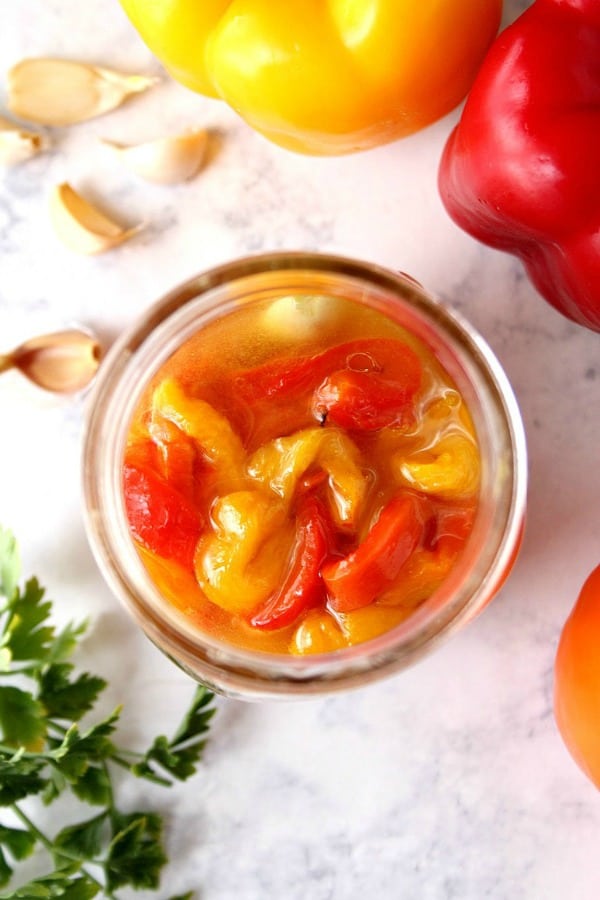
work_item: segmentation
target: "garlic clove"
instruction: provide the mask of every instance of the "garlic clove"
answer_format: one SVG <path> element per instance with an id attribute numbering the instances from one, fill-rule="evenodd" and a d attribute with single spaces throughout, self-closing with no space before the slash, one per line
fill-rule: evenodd
<path id="1" fill-rule="evenodd" d="M 7 120 L 0 116 L 0 165 L 14 165 L 26 161 L 46 149 L 49 144 L 45 135 L 27 130 L 18 125 Z"/>
<path id="2" fill-rule="evenodd" d="M 69 60 L 46 58 L 32 58 L 21 61 L 8 72 L 8 106 L 13 114 L 25 120 L 52 126 L 62 126 L 74 124 L 99 116 L 119 106 L 128 96 L 145 91 L 160 79 L 141 75 L 128 75 L 109 69 Z"/>
<path id="3" fill-rule="evenodd" d="M 52 223 L 58 236 L 66 246 L 75 252 L 86 255 L 91 255 L 104 252 L 124 242 L 140 231 L 143 226 L 139 225 L 129 229 L 124 228 L 106 216 L 79 194 L 66 182 L 55 187 L 50 199 L 50 214 Z"/>
<path id="4" fill-rule="evenodd" d="M 285 295 L 274 300 L 266 309 L 262 316 L 262 323 L 272 336 L 282 340 L 303 340 L 320 333 L 327 328 L 334 328 L 341 315 L 343 307 L 338 299 L 329 296 L 311 295 Z"/>
<path id="5" fill-rule="evenodd" d="M 66 330 L 36 337 L 25 342 L 8 354 L 0 355 L 0 373 L 15 368 L 36 385 L 46 390 L 58 393 L 72 393 L 83 389 L 91 382 L 96 373 L 101 357 L 100 344 L 92 334 L 78 330 Z"/>
<path id="6" fill-rule="evenodd" d="M 205 128 L 178 135 L 165 137 L 135 145 L 125 145 L 110 141 L 103 141 L 131 171 L 140 177 L 153 183 L 165 185 L 177 184 L 190 179 L 199 171 L 205 159 L 208 141 L 208 133 Z"/>

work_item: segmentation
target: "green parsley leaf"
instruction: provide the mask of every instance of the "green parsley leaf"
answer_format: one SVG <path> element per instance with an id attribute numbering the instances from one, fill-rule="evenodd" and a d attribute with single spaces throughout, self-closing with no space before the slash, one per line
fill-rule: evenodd
<path id="1" fill-rule="evenodd" d="M 35 837 L 25 830 L 12 828 L 0 825 L 0 860 L 0 886 L 4 886 L 10 879 L 13 873 L 13 868 L 9 865 L 2 847 L 6 849 L 15 860 L 23 859 L 31 853 L 35 844 Z"/>
<path id="2" fill-rule="evenodd" d="M 43 758 L 30 759 L 24 758 L 18 753 L 11 757 L 0 759 L 0 806 L 8 806 L 30 795 L 36 794 L 43 790 L 47 781 L 41 776 L 46 763 Z"/>
<path id="3" fill-rule="evenodd" d="M 0 727 L 3 737 L 4 743 L 15 746 L 21 745 L 28 749 L 39 749 L 40 743 L 46 733 L 45 711 L 41 702 L 33 697 L 32 693 L 10 685 L 2 685 L 0 689 Z"/>
<path id="4" fill-rule="evenodd" d="M 214 695 L 203 685 L 199 685 L 196 689 L 193 700 L 189 708 L 171 742 L 173 746 L 181 745 L 186 741 L 208 731 L 210 721 L 216 711 L 214 707 L 208 708 L 214 699 Z"/>
<path id="5" fill-rule="evenodd" d="M 84 634 L 87 629 L 87 623 L 85 620 L 79 624 L 69 623 L 54 637 L 50 646 L 48 656 L 48 662 L 53 663 L 61 662 L 71 656 L 77 645 L 79 638 Z"/>
<path id="6" fill-rule="evenodd" d="M 100 894 L 118 900 L 115 889 L 124 886 L 156 890 L 166 858 L 162 841 L 162 818 L 154 812 L 123 813 L 117 805 L 111 771 L 114 765 L 163 785 L 171 784 L 173 778 L 184 779 L 195 773 L 213 712 L 211 692 L 200 687 L 173 738 L 157 737 L 144 755 L 117 747 L 113 740 L 120 707 L 94 724 L 82 726 L 82 719 L 91 713 L 106 683 L 102 677 L 77 670 L 68 660 L 86 626 L 69 624 L 57 633 L 51 619 L 52 605 L 35 577 L 19 588 L 20 567 L 17 544 L 9 533 L 0 529 L 0 591 L 7 601 L 0 613 L 0 805 L 9 808 L 25 827 L 16 828 L 0 822 L 0 887 L 18 879 L 18 862 L 36 847 L 47 854 L 52 871 L 0 895 L 0 900 L 88 900 Z M 100 808 L 97 814 L 46 836 L 28 816 L 36 796 L 47 805 L 63 794 Z M 171 900 L 191 900 L 191 892 Z M 16 674 L 18 683 L 5 683 Z"/>
<path id="7" fill-rule="evenodd" d="M 110 804 L 112 793 L 112 788 L 110 778 L 105 767 L 91 764 L 79 778 L 70 785 L 73 792 L 79 799 L 92 805 L 106 805 Z"/>
<path id="8" fill-rule="evenodd" d="M 11 601 L 11 614 L 5 630 L 4 640 L 9 644 L 13 660 L 26 661 L 41 661 L 45 659 L 49 651 L 54 635 L 54 627 L 45 624 L 50 614 L 52 604 L 48 601 L 43 601 L 45 590 L 41 588 L 36 578 L 31 578 L 26 582 L 24 592 L 17 591 L 15 598 Z"/>
<path id="9" fill-rule="evenodd" d="M 160 871 L 167 859 L 161 844 L 162 830 L 162 821 L 158 815 L 137 812 L 118 816 L 114 822 L 117 830 L 111 842 L 108 856 L 105 866 L 107 888 L 112 891 L 121 886 L 129 884 L 136 888 L 155 889 L 159 886 Z"/>
<path id="10" fill-rule="evenodd" d="M 0 900 L 89 900 L 99 894 L 100 885 L 87 876 L 73 876 L 58 872 L 31 881 L 11 892 L 0 895 Z"/>
<path id="11" fill-rule="evenodd" d="M 21 570 L 20 556 L 17 543 L 13 534 L 6 529 L 0 527 L 0 594 L 4 596 L 8 601 L 11 601 L 17 588 Z"/>
<path id="12" fill-rule="evenodd" d="M 50 755 L 63 771 L 68 767 L 67 763 L 79 756 L 85 758 L 88 762 L 104 760 L 114 752 L 114 746 L 109 737 L 113 732 L 121 710 L 118 708 L 105 718 L 82 733 L 77 724 L 71 725 L 60 742 L 52 750 Z"/>
<path id="13" fill-rule="evenodd" d="M 0 886 L 4 886 L 9 882 L 11 877 L 13 873 L 13 869 L 8 863 L 6 859 L 5 854 L 0 846 Z"/>
<path id="14" fill-rule="evenodd" d="M 93 860 L 100 856 L 103 845 L 103 831 L 105 827 L 108 814 L 107 809 L 91 819 L 64 828 L 54 837 L 54 844 L 58 851 L 66 851 L 71 855 L 83 860 Z"/>
<path id="15" fill-rule="evenodd" d="M 215 696 L 203 686 L 198 686 L 192 702 L 173 738 L 169 740 L 164 736 L 158 736 L 140 762 L 131 767 L 135 775 L 156 781 L 161 779 L 152 763 L 154 763 L 177 780 L 185 780 L 196 772 L 197 764 L 205 747 L 206 740 L 194 740 L 208 731 L 210 721 L 215 712 L 215 708 L 210 706 Z"/>
<path id="16" fill-rule="evenodd" d="M 27 830 L 0 825 L 0 842 L 10 853 L 13 858 L 17 860 L 23 859 L 30 855 L 33 850 L 35 843 L 35 837 Z"/>
<path id="17" fill-rule="evenodd" d="M 77 678 L 70 680 L 74 666 L 67 663 L 53 663 L 42 670 L 39 676 L 40 691 L 39 698 L 46 710 L 48 717 L 76 721 L 92 708 L 100 693 L 106 686 L 106 680 L 86 673 L 80 674 Z"/>

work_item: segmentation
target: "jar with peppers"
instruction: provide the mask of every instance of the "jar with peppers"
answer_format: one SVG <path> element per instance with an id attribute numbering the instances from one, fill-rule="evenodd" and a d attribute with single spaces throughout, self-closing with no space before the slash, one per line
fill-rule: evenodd
<path id="1" fill-rule="evenodd" d="M 90 537 L 104 572 L 155 643 L 195 677 L 237 696 L 293 695 L 348 687 L 406 665 L 480 610 L 503 583 L 518 548 L 524 507 L 525 451 L 518 411 L 504 375 L 483 341 L 408 278 L 346 259 L 308 254 L 278 254 L 247 259 L 207 273 L 169 295 L 111 351 L 93 397 L 85 449 L 85 483 Z"/>

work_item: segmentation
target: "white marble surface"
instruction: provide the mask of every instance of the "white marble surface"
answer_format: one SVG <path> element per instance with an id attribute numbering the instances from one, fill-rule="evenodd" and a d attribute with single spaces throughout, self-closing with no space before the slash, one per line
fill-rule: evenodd
<path id="1" fill-rule="evenodd" d="M 516 261 L 478 244 L 450 223 L 436 193 L 436 162 L 455 115 L 405 141 L 355 157 L 331 160 L 299 158 L 266 143 L 223 107 L 165 81 L 154 92 L 97 121 L 55 133 L 52 153 L 0 175 L 0 332 L 3 350 L 22 338 L 75 321 L 92 326 L 108 340 L 164 291 L 206 267 L 251 252 L 278 248 L 331 250 L 407 270 L 473 321 L 502 360 L 520 401 L 529 441 L 531 478 L 528 525 L 522 554 L 502 593 L 477 621 L 413 669 L 356 693 L 312 701 L 255 705 L 221 700 L 202 774 L 182 789 L 155 792 L 138 783 L 125 789 L 125 802 L 150 802 L 168 816 L 170 864 L 160 897 L 194 887 L 203 900 L 414 900 L 565 900 L 595 900 L 600 894 L 600 797 L 571 761 L 557 734 L 552 713 L 552 663 L 561 626 L 587 573 L 600 561 L 600 417 L 600 337 L 565 321 L 534 293 Z M 190 696 L 192 684 L 141 637 L 104 585 L 87 548 L 80 508 L 78 461 L 83 401 L 56 400 L 9 373 L 0 379 L 0 521 L 14 530 L 21 542 L 25 569 L 45 581 L 61 618 L 90 616 L 93 624 L 78 661 L 112 679 L 107 703 L 124 702 L 122 739 L 139 744 L 170 727 Z M 161 71 L 130 28 L 116 1 L 2 0 L 0 52 L 1 73 L 25 55 L 65 55 L 133 70 Z M 100 136 L 131 142 L 199 123 L 219 130 L 219 148 L 204 173 L 189 185 L 169 189 L 145 186 L 121 170 L 97 141 Z M 47 199 L 52 185 L 66 179 L 130 223 L 149 222 L 142 235 L 117 251 L 93 259 L 74 256 L 57 242 L 48 222 Z M 506 22 L 527 3 L 507 2 Z"/>

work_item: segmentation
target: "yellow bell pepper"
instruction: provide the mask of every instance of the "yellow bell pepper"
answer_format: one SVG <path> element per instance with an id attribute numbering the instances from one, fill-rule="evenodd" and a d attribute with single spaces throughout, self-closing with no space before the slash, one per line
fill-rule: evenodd
<path id="1" fill-rule="evenodd" d="M 502 0 L 283 0 L 121 0 L 121 4 L 146 43 L 176 79 L 197 92 L 224 99 L 255 129 L 282 146 L 301 152 L 320 154 L 340 154 L 374 147 L 419 130 L 453 109 L 466 94 L 500 23 Z"/>

